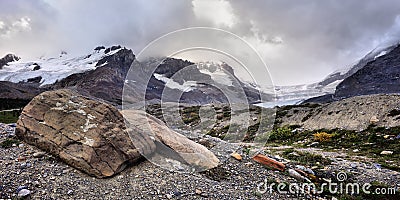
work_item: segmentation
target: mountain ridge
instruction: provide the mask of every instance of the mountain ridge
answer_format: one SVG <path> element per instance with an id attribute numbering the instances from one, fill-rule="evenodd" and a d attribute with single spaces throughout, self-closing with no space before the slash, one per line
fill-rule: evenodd
<path id="1" fill-rule="evenodd" d="M 30 99 L 34 96 L 44 91 L 69 88 L 87 96 L 104 100 L 114 105 L 121 105 L 122 101 L 123 89 L 133 97 L 132 101 L 149 100 L 155 100 L 160 101 L 163 97 L 163 90 L 167 88 L 176 95 L 168 95 L 171 97 L 162 100 L 165 101 L 175 101 L 192 104 L 204 104 L 216 102 L 222 103 L 226 103 L 231 100 L 224 97 L 226 90 L 223 91 L 217 88 L 221 86 L 234 94 L 239 88 L 243 89 L 245 97 L 240 97 L 234 98 L 234 101 L 241 101 L 249 103 L 259 102 L 261 98 L 260 93 L 257 89 L 251 87 L 242 82 L 235 76 L 232 68 L 228 65 L 219 67 L 231 75 L 237 84 L 231 86 L 218 83 L 218 80 L 214 80 L 211 73 L 203 73 L 196 64 L 189 61 L 173 58 L 165 58 L 159 61 L 156 69 L 154 73 L 150 75 L 150 81 L 143 78 L 149 76 L 147 67 L 148 63 L 137 61 L 133 51 L 124 47 L 118 46 L 113 46 L 106 48 L 103 46 L 97 46 L 92 53 L 84 56 L 76 57 L 71 58 L 64 54 L 58 58 L 54 58 L 29 61 L 10 62 L 8 66 L 0 70 L 0 81 L 3 81 L 3 87 L 0 93 L 3 98 L 20 99 Z M 139 73 L 132 77 L 127 77 L 128 73 L 131 67 Z M 187 91 L 181 89 L 187 83 L 192 83 Z M 184 68 L 185 72 L 184 76 L 180 76 L 174 75 L 180 73 Z M 174 82 L 180 87 L 171 87 Z M 22 91 L 18 95 L 14 95 L 16 91 Z"/>

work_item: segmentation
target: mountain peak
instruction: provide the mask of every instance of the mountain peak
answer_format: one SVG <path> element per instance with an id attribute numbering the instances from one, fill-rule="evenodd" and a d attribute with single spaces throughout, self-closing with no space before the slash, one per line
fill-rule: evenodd
<path id="1" fill-rule="evenodd" d="M 17 56 L 13 54 L 8 54 L 6 55 L 2 58 L 0 60 L 0 69 L 2 69 L 2 67 L 6 65 L 10 62 L 12 62 L 20 60 L 21 59 Z"/>

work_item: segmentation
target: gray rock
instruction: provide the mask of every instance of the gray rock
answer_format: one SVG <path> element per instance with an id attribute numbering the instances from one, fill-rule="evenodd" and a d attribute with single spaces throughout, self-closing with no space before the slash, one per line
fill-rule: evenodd
<path id="1" fill-rule="evenodd" d="M 16 191 L 17 195 L 22 189 L 26 189 L 29 187 L 25 186 L 19 186 Z"/>
<path id="2" fill-rule="evenodd" d="M 22 197 L 25 198 L 29 196 L 30 196 L 31 192 L 31 191 L 27 189 L 23 189 L 18 192 L 18 197 Z"/>
<path id="3" fill-rule="evenodd" d="M 40 158 L 44 156 L 45 154 L 45 152 L 37 152 L 33 154 L 33 157 L 36 158 Z"/>
<path id="4" fill-rule="evenodd" d="M 172 159 L 183 159 L 184 162 L 202 169 L 210 169 L 216 167 L 219 163 L 219 159 L 210 151 L 205 147 L 172 130 L 166 126 L 164 122 L 142 111 L 134 110 L 124 110 L 122 112 L 124 116 L 131 124 L 133 128 L 140 130 L 139 132 L 144 132 L 150 134 L 146 137 L 154 138 L 158 143 L 163 143 L 166 147 L 161 147 L 157 146 L 157 148 L 164 148 L 169 155 L 168 157 Z M 142 144 L 137 144 L 134 140 L 134 144 L 138 146 Z"/>
<path id="5" fill-rule="evenodd" d="M 393 151 L 383 151 L 379 154 L 384 155 L 392 155 L 393 153 Z"/>
<path id="6" fill-rule="evenodd" d="M 382 168 L 380 164 L 376 163 L 373 164 L 373 165 L 377 171 L 381 171 Z"/>
<path id="7" fill-rule="evenodd" d="M 317 146 L 319 143 L 320 142 L 313 142 L 307 146 L 313 147 Z"/>
<path id="8" fill-rule="evenodd" d="M 312 182 L 309 180 L 305 177 L 300 174 L 296 171 L 292 169 L 288 169 L 290 170 L 288 172 L 290 176 L 298 180 L 303 181 Z"/>

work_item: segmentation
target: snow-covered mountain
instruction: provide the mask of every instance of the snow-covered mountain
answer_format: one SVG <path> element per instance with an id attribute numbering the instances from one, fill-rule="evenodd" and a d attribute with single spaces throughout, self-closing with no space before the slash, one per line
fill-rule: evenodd
<path id="1" fill-rule="evenodd" d="M 276 105 L 280 105 L 295 104 L 303 102 L 305 100 L 309 101 L 322 102 L 331 100 L 337 90 L 337 87 L 345 80 L 353 75 L 357 72 L 362 69 L 370 63 L 383 58 L 387 54 L 393 51 L 399 44 L 390 44 L 385 43 L 377 47 L 371 51 L 361 59 L 355 64 L 348 67 L 343 68 L 334 72 L 329 75 L 323 80 L 319 82 L 311 84 L 298 85 L 292 86 L 275 86 L 276 94 Z"/>
<path id="2" fill-rule="evenodd" d="M 240 81 L 235 75 L 233 69 L 225 63 L 196 63 L 173 58 L 156 59 L 144 61 L 137 61 L 132 50 L 117 46 L 107 47 L 97 47 L 89 54 L 76 57 L 70 56 L 64 52 L 59 57 L 28 60 L 24 59 L 17 60 L 13 59 L 6 63 L 0 71 L 0 98 L 21 99 L 29 99 L 43 91 L 66 88 L 72 89 L 82 94 L 107 101 L 116 105 L 121 105 L 123 88 L 129 94 L 126 98 L 134 103 L 144 98 L 153 102 L 159 102 L 163 97 L 163 101 L 188 103 L 193 104 L 220 103 L 234 102 L 249 103 L 260 102 L 261 92 L 253 87 Z M 158 64 L 155 72 L 149 72 L 149 65 L 152 61 Z M 135 72 L 128 75 L 130 69 Z M 168 92 L 163 93 L 166 88 Z M 150 80 L 145 79 L 150 76 Z"/>
<path id="3" fill-rule="evenodd" d="M 383 56 L 394 49 L 399 44 L 397 43 L 395 44 L 383 44 L 378 46 L 361 59 L 355 64 L 336 71 L 329 75 L 322 81 L 318 83 L 318 87 L 324 87 L 335 82 L 338 84 L 346 78 L 352 75 L 362 68 L 368 63 L 377 59 L 378 58 Z"/>
<path id="4" fill-rule="evenodd" d="M 101 58 L 112 55 L 122 49 L 117 47 L 109 48 L 99 47 L 88 55 L 77 57 L 72 57 L 64 52 L 61 53 L 59 57 L 49 58 L 42 58 L 30 60 L 21 59 L 10 62 L 0 70 L 0 81 L 7 81 L 15 83 L 24 82 L 30 82 L 34 81 L 40 84 L 41 87 L 52 84 L 59 80 L 61 80 L 73 74 L 80 73 L 90 70 L 93 70 L 97 68 L 97 63 Z"/>

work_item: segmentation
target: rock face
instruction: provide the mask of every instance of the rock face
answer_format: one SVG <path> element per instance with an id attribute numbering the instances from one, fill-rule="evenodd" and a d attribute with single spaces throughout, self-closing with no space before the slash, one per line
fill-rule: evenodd
<path id="1" fill-rule="evenodd" d="M 40 92 L 45 91 L 43 88 L 39 88 L 37 83 L 15 83 L 4 81 L 0 81 L 0 98 L 3 99 L 12 99 L 29 100 L 31 99 L 40 93 Z"/>
<path id="2" fill-rule="evenodd" d="M 126 75 L 132 63 L 135 59 L 135 56 L 132 51 L 128 49 L 122 48 L 116 53 L 106 57 L 98 61 L 96 65 L 98 67 L 94 70 L 88 71 L 81 73 L 73 74 L 60 81 L 49 87 L 49 89 L 75 88 L 78 92 L 86 96 L 90 96 L 102 99 L 106 101 L 115 105 L 122 105 L 122 92 Z M 122 47 L 118 46 L 114 46 L 108 49 L 115 50 Z"/>
<path id="3" fill-rule="evenodd" d="M 232 68 L 226 64 L 218 65 L 214 64 L 203 68 L 203 72 L 197 64 L 184 60 L 172 58 L 167 58 L 163 60 L 161 59 L 147 60 L 133 63 L 131 71 L 127 78 L 129 82 L 124 87 L 125 92 L 133 95 L 126 98 L 132 99 L 134 103 L 137 97 L 144 97 L 148 100 L 158 101 L 161 99 L 168 102 L 175 102 L 191 104 L 227 103 L 255 103 L 260 101 L 262 94 L 264 99 L 271 97 L 240 81 L 235 75 Z M 189 90 L 185 90 L 177 88 L 169 88 L 165 81 L 164 82 L 159 76 L 175 82 L 180 85 L 185 85 L 185 83 L 197 83 Z M 216 81 L 210 74 L 214 73 L 217 68 L 220 68 L 220 75 L 225 73 L 224 79 L 232 81 L 232 84 L 223 83 L 221 79 Z M 158 65 L 153 74 L 150 74 L 149 66 Z M 150 80 L 144 80 L 144 77 L 150 77 Z M 230 94 L 229 99 L 226 95 Z"/>
<path id="4" fill-rule="evenodd" d="M 371 125 L 379 127 L 393 127 L 400 126 L 400 95 L 371 95 L 367 96 L 359 96 L 320 105 L 305 104 L 293 107 L 289 109 L 283 109 L 277 113 L 280 126 L 293 125 L 299 125 L 307 129 L 315 130 L 324 129 L 332 129 L 361 130 L 365 130 Z"/>
<path id="5" fill-rule="evenodd" d="M 152 137 L 156 139 L 156 143 L 161 144 L 166 144 L 161 147 L 158 145 L 157 153 L 165 153 L 169 152 L 167 158 L 172 158 L 203 170 L 212 168 L 216 167 L 219 163 L 219 159 L 210 151 L 205 147 L 190 140 L 184 136 L 168 128 L 165 123 L 155 117 L 148 114 L 143 111 L 133 110 L 124 110 L 122 113 L 129 123 L 138 129 L 149 134 L 149 137 Z M 137 146 L 141 144 L 136 145 L 136 142 L 133 143 Z"/>
<path id="6" fill-rule="evenodd" d="M 7 55 L 0 59 L 0 69 L 4 68 L 2 67 L 8 64 L 7 63 L 15 61 L 18 61 L 20 58 L 12 54 L 7 54 Z"/>
<path id="7" fill-rule="evenodd" d="M 335 93 L 335 98 L 346 98 L 354 96 L 376 94 L 387 93 L 400 93 L 400 45 L 398 46 L 385 55 L 379 57 L 372 61 L 368 63 L 362 68 L 352 75 L 342 81 L 337 87 Z"/>
<path id="8" fill-rule="evenodd" d="M 130 142 L 130 138 L 125 129 L 123 118 L 117 109 L 107 104 L 89 99 L 69 90 L 58 90 L 43 93 L 35 97 L 24 109 L 17 123 L 16 134 L 22 140 L 56 156 L 68 164 L 89 174 L 100 178 L 112 176 L 124 169 L 129 164 L 138 161 L 141 157 L 139 150 Z"/>

